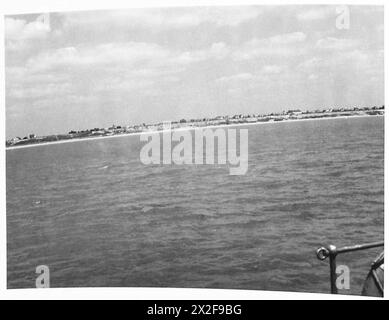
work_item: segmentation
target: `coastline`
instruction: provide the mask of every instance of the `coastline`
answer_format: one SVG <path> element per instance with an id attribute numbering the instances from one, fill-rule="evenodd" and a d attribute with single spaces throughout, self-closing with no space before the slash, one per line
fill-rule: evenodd
<path id="1" fill-rule="evenodd" d="M 212 129 L 228 127 L 246 126 L 259 125 L 265 125 L 285 123 L 289 123 L 307 121 L 312 121 L 329 120 L 354 118 L 371 117 L 384 117 L 384 115 L 374 115 L 362 114 L 364 115 L 340 116 L 333 117 L 313 118 L 300 119 L 277 121 L 258 122 L 248 123 L 224 124 L 220 125 L 212 125 L 200 127 L 186 127 L 176 128 L 169 130 L 146 131 L 103 136 L 69 139 L 49 142 L 30 144 L 18 146 L 8 147 L 4 148 L 7 151 L 15 149 L 22 149 L 26 148 L 39 147 L 49 145 L 61 144 L 75 142 L 87 141 L 103 139 L 115 138 L 131 136 L 138 136 L 146 134 L 154 134 L 172 131 L 172 132 L 177 131 L 195 130 L 204 129 Z"/>

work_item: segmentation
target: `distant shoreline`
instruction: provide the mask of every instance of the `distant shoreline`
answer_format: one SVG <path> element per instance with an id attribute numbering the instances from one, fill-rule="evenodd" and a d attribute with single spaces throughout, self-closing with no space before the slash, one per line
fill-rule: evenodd
<path id="1" fill-rule="evenodd" d="M 152 134 L 161 133 L 169 131 L 184 131 L 191 130 L 206 129 L 243 126 L 262 125 L 270 124 L 287 123 L 299 122 L 304 121 L 327 120 L 360 118 L 365 117 L 382 117 L 385 115 L 373 115 L 364 114 L 360 115 L 341 116 L 329 117 L 313 118 L 299 119 L 276 121 L 272 121 L 260 122 L 260 121 L 249 123 L 222 124 L 220 125 L 212 125 L 200 127 L 184 127 L 176 128 L 169 130 L 158 130 L 138 132 L 127 133 L 110 135 L 93 137 L 79 138 L 69 139 L 39 143 L 36 143 L 24 145 L 9 147 L 4 148 L 6 151 L 16 149 L 30 148 L 35 147 L 39 147 L 49 145 L 61 144 L 75 142 L 87 141 L 103 139 L 115 138 L 131 136 L 138 136 L 146 134 Z"/>

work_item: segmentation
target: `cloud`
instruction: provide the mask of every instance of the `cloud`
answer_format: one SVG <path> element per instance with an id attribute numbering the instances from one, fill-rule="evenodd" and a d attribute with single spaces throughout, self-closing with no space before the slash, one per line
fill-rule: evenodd
<path id="1" fill-rule="evenodd" d="M 195 50 L 191 51 L 177 52 L 174 55 L 174 61 L 179 64 L 188 64 L 203 61 L 210 59 L 222 59 L 226 57 L 230 54 L 231 50 L 226 44 L 222 42 L 218 42 L 213 44 L 209 47 L 205 49 Z"/>
<path id="2" fill-rule="evenodd" d="M 46 51 L 34 57 L 30 58 L 27 62 L 27 66 L 32 70 L 41 71 L 59 68 L 96 67 L 96 66 L 103 67 L 121 64 L 124 67 L 148 62 L 161 63 L 170 57 L 171 53 L 168 49 L 153 43 L 130 42 L 124 43 L 106 43 L 95 46 L 91 46 L 67 47 Z"/>
<path id="3" fill-rule="evenodd" d="M 254 79 L 255 77 L 253 74 L 249 73 L 240 73 L 234 75 L 221 77 L 216 80 L 218 82 L 224 83 L 241 81 L 245 81 Z"/>
<path id="4" fill-rule="evenodd" d="M 257 38 L 252 39 L 243 44 L 242 46 L 233 53 L 235 60 L 247 60 L 252 59 L 256 57 L 263 56 L 286 56 L 301 55 L 305 50 L 303 46 L 306 39 L 306 35 L 301 32 L 295 32 L 291 33 L 288 33 L 276 35 L 268 38 L 259 39 Z"/>
<path id="5" fill-rule="evenodd" d="M 243 23 L 257 18 L 262 12 L 261 8 L 253 6 L 240 7 L 240 6 L 224 7 L 195 7 L 191 8 L 137 9 L 114 11 L 107 11 L 101 12 L 97 11 L 85 12 L 67 13 L 63 14 L 65 27 L 69 28 L 74 27 L 95 28 L 99 26 L 109 27 L 132 28 L 140 27 L 143 28 L 175 29 L 192 27 L 196 27 L 202 24 L 208 23 L 218 27 L 227 26 L 237 26 Z"/>
<path id="6" fill-rule="evenodd" d="M 71 84 L 65 82 L 63 83 L 50 83 L 32 84 L 29 86 L 20 85 L 13 87 L 11 87 L 7 93 L 8 96 L 13 98 L 20 99 L 27 97 L 31 99 L 46 97 L 50 96 L 61 95 L 70 93 Z"/>
<path id="7" fill-rule="evenodd" d="M 319 39 L 316 43 L 316 47 L 320 49 L 327 50 L 348 50 L 352 48 L 356 47 L 359 45 L 359 41 L 356 39 L 339 38 L 331 37 L 327 37 L 323 39 Z"/>
<path id="8" fill-rule="evenodd" d="M 25 50 L 34 44 L 37 40 L 41 40 L 46 38 L 51 31 L 50 24 L 44 19 L 40 16 L 36 21 L 28 22 L 23 19 L 17 19 L 10 17 L 5 18 L 4 22 L 5 32 L 5 49 L 13 52 Z"/>
<path id="9" fill-rule="evenodd" d="M 335 7 L 333 6 L 325 6 L 323 7 L 311 8 L 307 10 L 302 11 L 297 14 L 297 19 L 301 21 L 310 21 L 321 20 L 327 18 L 332 15 L 335 17 L 336 12 L 335 11 Z"/>
<path id="10" fill-rule="evenodd" d="M 266 74 L 277 74 L 281 73 L 284 69 L 282 66 L 276 65 L 267 65 L 263 67 L 262 72 Z"/>
<path id="11" fill-rule="evenodd" d="M 216 82 L 223 83 L 231 83 L 244 82 L 251 81 L 249 82 L 258 81 L 263 81 L 270 80 L 272 75 L 278 75 L 282 73 L 282 72 L 286 72 L 287 70 L 284 66 L 276 65 L 267 65 L 263 66 L 258 74 L 254 74 L 249 72 L 245 73 L 245 72 L 227 76 L 219 77 L 221 78 L 216 79 Z"/>
<path id="12" fill-rule="evenodd" d="M 181 79 L 177 76 L 193 64 L 205 61 L 214 61 L 223 59 L 230 54 L 230 49 L 224 42 L 218 42 L 198 50 L 187 51 L 165 47 L 154 43 L 138 42 L 123 42 L 121 43 L 105 43 L 97 45 L 89 45 L 75 46 L 47 50 L 29 58 L 23 66 L 11 67 L 6 67 L 7 87 L 7 96 L 18 99 L 22 98 L 47 96 L 51 95 L 50 92 L 60 94 L 75 94 L 83 85 L 90 92 L 98 93 L 110 91 L 138 90 L 146 88 L 157 87 L 165 83 L 177 82 Z"/>
<path id="13" fill-rule="evenodd" d="M 350 50 L 339 50 L 327 52 L 323 51 L 321 57 L 314 57 L 306 60 L 299 64 L 296 69 L 300 73 L 305 74 L 309 80 L 324 79 L 328 81 L 335 81 L 332 79 L 339 79 L 350 78 L 351 82 L 356 81 L 360 81 L 356 79 L 383 79 L 384 60 L 379 51 L 371 51 L 356 49 Z"/>
<path id="14" fill-rule="evenodd" d="M 141 67 L 147 66 L 151 68 L 168 67 L 182 67 L 189 64 L 210 59 L 219 59 L 224 57 L 230 52 L 225 43 L 214 43 L 210 47 L 198 50 L 188 51 L 184 51 L 172 49 L 153 43 L 135 42 L 123 42 L 121 43 L 106 43 L 95 46 L 90 46 L 68 47 L 46 51 L 28 60 L 26 65 L 33 71 L 41 71 L 62 68 L 105 68 L 115 66 L 122 69 L 132 67 L 136 70 Z"/>
<path id="15" fill-rule="evenodd" d="M 314 57 L 309 59 L 305 61 L 304 61 L 298 65 L 298 69 L 303 70 L 310 70 L 316 68 L 322 64 L 323 62 L 322 58 Z"/>
<path id="16" fill-rule="evenodd" d="M 299 32 L 281 34 L 263 39 L 253 39 L 241 45 L 232 46 L 222 42 L 216 42 L 204 48 L 193 50 L 186 50 L 169 47 L 149 42 L 137 42 L 133 41 L 105 43 L 96 44 L 92 43 L 46 50 L 27 59 L 23 66 L 11 69 L 7 67 L 7 96 L 19 99 L 23 97 L 27 98 L 29 94 L 35 97 L 41 96 L 38 92 L 30 90 L 23 90 L 16 84 L 21 84 L 29 88 L 36 81 L 41 84 L 47 83 L 52 90 L 42 89 L 42 95 L 50 95 L 50 92 L 67 95 L 75 94 L 80 86 L 84 86 L 90 94 L 94 93 L 124 91 L 158 87 L 163 83 L 180 81 L 179 75 L 194 64 L 202 62 L 212 63 L 219 61 L 244 57 L 255 58 L 257 54 L 283 55 L 291 53 L 298 54 L 299 50 L 295 45 L 305 42 L 306 34 Z M 259 70 L 257 75 L 245 73 L 220 78 L 219 82 L 250 80 L 261 80 L 261 76 L 267 76 L 279 74 L 284 70 L 282 66 L 270 63 Z M 68 86 L 59 86 L 57 82 L 68 83 Z M 59 92 L 59 88 L 68 90 Z M 37 90 L 42 87 L 36 85 Z M 45 79 L 44 75 L 48 75 Z"/>
<path id="17" fill-rule="evenodd" d="M 24 19 L 5 18 L 5 40 L 26 40 L 44 38 L 50 31 L 50 25 L 42 20 L 38 20 L 28 23 Z"/>
<path id="18" fill-rule="evenodd" d="M 291 44 L 296 43 L 303 42 L 306 40 L 306 36 L 304 33 L 300 32 L 292 32 L 294 33 L 290 33 L 282 34 L 270 37 L 267 41 L 272 44 Z"/>

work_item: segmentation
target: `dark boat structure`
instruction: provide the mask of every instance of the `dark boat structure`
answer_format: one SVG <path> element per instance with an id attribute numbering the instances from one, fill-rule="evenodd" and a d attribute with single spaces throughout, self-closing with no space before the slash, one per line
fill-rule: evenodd
<path id="1" fill-rule="evenodd" d="M 360 245 L 348 246 L 338 248 L 334 245 L 324 246 L 317 249 L 316 252 L 317 258 L 322 261 L 329 259 L 330 274 L 331 292 L 333 294 L 338 294 L 338 289 L 336 283 L 337 276 L 336 271 L 337 267 L 336 263 L 336 259 L 339 254 L 364 250 L 381 247 L 384 247 L 384 242 L 375 242 Z M 382 251 L 381 253 L 372 263 L 361 292 L 361 295 L 366 296 L 383 297 L 384 291 L 384 252 Z"/>

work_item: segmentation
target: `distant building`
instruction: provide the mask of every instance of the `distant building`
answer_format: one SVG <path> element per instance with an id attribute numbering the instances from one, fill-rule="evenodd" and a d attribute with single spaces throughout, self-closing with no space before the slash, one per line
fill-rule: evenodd
<path id="1" fill-rule="evenodd" d="M 295 109 L 293 110 L 289 110 L 288 109 L 287 114 L 292 115 L 297 115 L 302 114 L 302 111 L 299 109 Z"/>
<path id="2" fill-rule="evenodd" d="M 15 137 L 7 141 L 7 145 L 12 145 L 17 143 L 22 140 L 20 137 Z"/>

